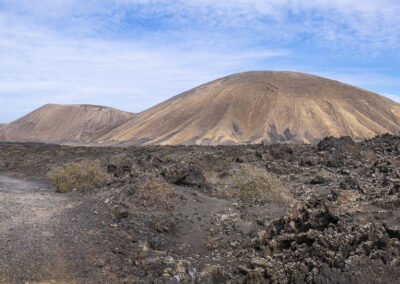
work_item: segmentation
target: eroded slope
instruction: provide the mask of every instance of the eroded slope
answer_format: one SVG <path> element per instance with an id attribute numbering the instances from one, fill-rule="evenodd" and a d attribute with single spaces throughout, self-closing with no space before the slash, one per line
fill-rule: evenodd
<path id="1" fill-rule="evenodd" d="M 0 128 L 0 141 L 25 142 L 45 142 L 49 143 L 84 142 L 89 142 L 106 133 L 127 119 L 133 116 L 133 114 L 108 107 L 88 105 L 62 105 L 48 104 L 24 116 L 23 117 Z"/>
<path id="2" fill-rule="evenodd" d="M 174 97 L 141 113 L 136 117 L 127 121 L 100 138 L 100 140 L 112 140 L 127 145 L 138 144 L 201 144 L 206 145 L 239 143 L 282 142 L 312 142 L 330 135 L 338 137 L 346 135 L 356 138 L 369 138 L 386 133 L 400 133 L 400 105 L 386 98 L 371 92 L 332 80 L 306 74 L 290 72 L 259 71 L 236 74 L 210 82 Z"/>

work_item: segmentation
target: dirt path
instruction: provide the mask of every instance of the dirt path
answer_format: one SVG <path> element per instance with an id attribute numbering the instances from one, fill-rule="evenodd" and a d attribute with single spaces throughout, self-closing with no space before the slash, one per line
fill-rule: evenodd
<path id="1" fill-rule="evenodd" d="M 110 257 L 104 254 L 109 244 L 106 233 L 101 230 L 105 223 L 101 221 L 100 213 L 96 212 L 96 201 L 89 196 L 83 197 L 77 194 L 58 194 L 44 184 L 0 176 L 0 283 L 25 283 L 46 281 L 87 283 L 104 282 L 106 272 L 102 270 L 104 261 Z"/>
<path id="2" fill-rule="evenodd" d="M 58 194 L 51 188 L 41 183 L 0 176 L 0 283 L 136 283 L 135 280 L 162 278 L 160 272 L 172 264 L 161 255 L 170 256 L 178 264 L 180 260 L 191 260 L 187 267 L 200 271 L 211 265 L 220 265 L 222 261 L 229 267 L 237 267 L 236 258 L 226 259 L 226 247 L 235 246 L 249 238 L 253 238 L 265 226 L 257 221 L 262 215 L 262 220 L 277 218 L 284 214 L 286 208 L 266 206 L 254 206 L 246 208 L 230 201 L 212 198 L 196 189 L 178 186 L 175 211 L 165 217 L 164 213 L 147 211 L 143 214 L 142 209 L 133 207 L 126 218 L 118 219 L 110 208 L 114 208 L 111 203 L 121 189 L 96 190 L 79 193 Z M 167 224 L 171 217 L 174 225 L 172 232 L 157 229 L 158 224 Z M 131 208 L 130 199 L 126 196 L 126 208 Z M 142 247 L 142 243 L 146 244 L 146 251 Z M 116 204 L 121 207 L 117 198 Z M 155 247 L 159 242 L 161 247 Z"/>

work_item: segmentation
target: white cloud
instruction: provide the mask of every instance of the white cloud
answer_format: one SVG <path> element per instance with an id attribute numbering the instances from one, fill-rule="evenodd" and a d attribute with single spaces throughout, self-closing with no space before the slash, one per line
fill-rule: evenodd
<path id="1" fill-rule="evenodd" d="M 400 95 L 388 94 L 384 93 L 386 94 L 382 94 L 385 96 L 391 99 L 396 102 L 400 103 Z"/>
<path id="2" fill-rule="evenodd" d="M 57 32 L 32 23 L 27 26 L 15 23 L 0 30 L 0 97 L 4 103 L 0 105 L 0 108 L 14 108 L 16 114 L 10 120 L 23 113 L 28 108 L 33 109 L 45 103 L 88 103 L 108 105 L 129 111 L 138 112 L 182 91 L 221 75 L 237 71 L 245 64 L 249 66 L 255 65 L 258 60 L 285 55 L 289 52 L 281 49 L 261 50 L 256 49 L 224 51 L 220 41 L 208 41 L 214 47 L 210 50 L 201 43 L 188 48 L 183 44 L 172 44 L 162 40 L 157 45 L 142 39 L 122 39 L 112 40 L 85 37 L 73 38 L 64 36 Z M 0 112 L 4 116 L 3 121 L 7 120 L 8 112 Z"/>
<path id="3" fill-rule="evenodd" d="M 367 47 L 376 51 L 380 49 L 398 48 L 400 35 L 400 2 L 396 0 L 311 0 L 307 1 L 301 0 L 232 0 L 222 1 L 206 0 L 200 1 L 196 0 L 160 1 L 137 1 L 133 0 L 125 2 L 148 4 L 143 7 L 144 12 L 165 14 L 173 13 L 173 21 L 181 20 L 189 22 L 195 19 L 203 25 L 207 25 L 232 28 L 232 26 L 247 29 L 251 27 L 256 29 L 260 32 L 270 33 L 279 40 L 287 38 L 292 39 L 300 34 L 308 34 L 319 40 L 319 44 L 328 46 L 333 44 L 338 47 L 351 43 L 350 49 L 354 48 L 363 49 Z M 159 2 L 163 5 L 160 10 Z M 156 3 L 159 5 L 148 5 Z"/>
<path id="4" fill-rule="evenodd" d="M 295 59 L 297 46 L 308 42 L 309 46 L 318 46 L 323 51 L 338 50 L 338 55 L 347 52 L 353 55 L 361 51 L 369 56 L 396 55 L 400 47 L 400 2 L 393 0 L 325 0 L 269 0 L 229 0 L 223 1 L 201 0 L 22 0 L 0 0 L 0 121 L 9 120 L 44 103 L 87 103 L 104 104 L 131 111 L 140 111 L 171 96 L 205 82 L 230 73 L 255 69 L 290 69 L 322 75 L 364 87 L 397 84 L 396 76 L 383 75 L 378 72 L 351 73 L 325 69 L 312 66 L 299 66 Z M 284 58 L 281 62 L 272 61 L 276 58 Z M 15 109 L 13 116 L 10 109 Z"/>

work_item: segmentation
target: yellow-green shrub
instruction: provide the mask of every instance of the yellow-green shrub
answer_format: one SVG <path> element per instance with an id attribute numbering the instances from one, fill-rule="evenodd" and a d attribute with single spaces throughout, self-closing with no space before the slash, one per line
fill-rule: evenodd
<path id="1" fill-rule="evenodd" d="M 68 192 L 75 188 L 79 190 L 79 189 L 83 189 L 99 187 L 107 183 L 110 179 L 110 175 L 106 173 L 106 168 L 101 165 L 99 161 L 86 160 L 78 162 L 73 162 L 65 166 L 58 166 L 51 169 L 47 175 L 51 182 L 58 192 Z"/>
<path id="2" fill-rule="evenodd" d="M 249 165 L 243 165 L 238 172 L 222 179 L 221 184 L 222 188 L 221 193 L 222 197 L 246 202 L 265 203 L 265 202 L 280 203 L 280 204 L 290 202 L 292 199 L 291 195 L 288 189 L 283 185 L 281 180 L 273 174 L 268 172 L 265 168 L 261 168 Z"/>

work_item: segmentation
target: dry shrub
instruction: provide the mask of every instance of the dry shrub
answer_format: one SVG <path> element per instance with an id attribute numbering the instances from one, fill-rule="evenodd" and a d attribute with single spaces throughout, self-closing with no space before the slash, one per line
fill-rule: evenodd
<path id="1" fill-rule="evenodd" d="M 119 165 L 128 160 L 129 162 L 129 156 L 128 158 L 127 154 L 123 153 L 124 154 L 118 154 L 114 155 L 109 158 L 109 163 L 115 165 Z"/>
<path id="2" fill-rule="evenodd" d="M 216 185 L 220 183 L 221 182 L 221 178 L 219 176 L 220 174 L 215 171 L 205 170 L 203 173 L 206 180 L 206 183 L 212 185 Z"/>
<path id="3" fill-rule="evenodd" d="M 49 171 L 47 175 L 51 182 L 58 192 L 67 192 L 71 191 L 75 188 L 79 190 L 82 189 L 86 189 L 100 187 L 106 184 L 111 178 L 109 174 L 107 173 L 106 168 L 102 166 L 100 162 L 96 160 L 85 160 L 78 162 L 73 162 L 65 166 L 57 166 L 53 168 Z"/>
<path id="4" fill-rule="evenodd" d="M 288 189 L 284 187 L 281 180 L 273 174 L 268 172 L 265 168 L 261 168 L 249 165 L 243 165 L 238 172 L 222 179 L 220 183 L 221 190 L 221 194 L 223 198 L 231 199 L 245 202 L 260 203 L 265 203 L 269 202 L 272 203 L 285 204 L 293 200 Z"/>
<path id="5" fill-rule="evenodd" d="M 168 210 L 174 209 L 175 205 L 174 198 L 175 200 L 176 194 L 174 188 L 174 186 L 168 183 L 163 179 L 158 177 L 148 176 L 144 176 L 137 184 L 135 195 L 137 201 L 139 201 L 144 207 L 151 208 L 158 208 Z"/>

